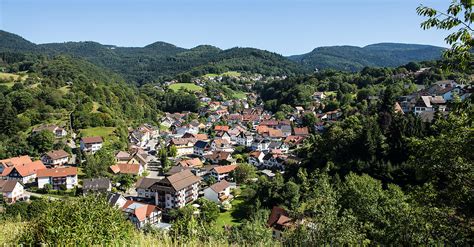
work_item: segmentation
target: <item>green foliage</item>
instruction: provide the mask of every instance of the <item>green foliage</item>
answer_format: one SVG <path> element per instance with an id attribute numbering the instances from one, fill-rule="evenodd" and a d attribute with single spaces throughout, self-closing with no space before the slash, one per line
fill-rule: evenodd
<path id="1" fill-rule="evenodd" d="M 29 137 L 28 141 L 29 143 L 36 151 L 39 154 L 52 150 L 53 148 L 54 143 L 55 139 L 54 135 L 51 131 L 45 130 L 33 134 Z"/>
<path id="2" fill-rule="evenodd" d="M 238 184 L 244 184 L 249 182 L 249 180 L 256 177 L 256 170 L 255 166 L 246 163 L 242 163 L 244 164 L 240 164 L 232 173 L 232 176 Z"/>
<path id="3" fill-rule="evenodd" d="M 90 196 L 64 200 L 58 200 L 50 201 L 50 204 L 37 220 L 33 231 L 35 239 L 34 242 L 25 244 L 43 243 L 53 245 L 62 244 L 93 245 L 99 244 L 104 245 L 115 243 L 122 241 L 130 241 L 134 232 L 134 228 L 130 223 L 126 221 L 121 212 L 109 206 L 104 198 Z"/>
<path id="4" fill-rule="evenodd" d="M 447 44 L 451 45 L 451 49 L 444 51 L 444 57 L 449 60 L 451 60 L 451 66 L 465 68 L 471 63 L 472 51 L 474 43 L 473 35 L 474 31 L 471 26 L 474 21 L 473 5 L 472 1 L 466 0 L 454 0 L 448 7 L 446 12 L 441 11 L 422 5 L 417 8 L 418 15 L 429 18 L 421 23 L 421 27 L 424 29 L 429 29 L 434 28 L 446 30 L 454 30 L 454 32 L 448 35 L 445 39 Z"/>

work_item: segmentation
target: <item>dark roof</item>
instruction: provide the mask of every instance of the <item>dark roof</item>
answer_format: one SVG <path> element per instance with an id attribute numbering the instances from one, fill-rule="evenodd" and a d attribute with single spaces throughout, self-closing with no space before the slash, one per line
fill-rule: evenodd
<path id="1" fill-rule="evenodd" d="M 194 148 L 195 147 L 203 149 L 207 147 L 206 146 L 210 143 L 203 141 L 198 141 L 194 144 Z"/>
<path id="2" fill-rule="evenodd" d="M 162 179 L 147 178 L 145 177 L 140 179 L 139 179 L 136 184 L 136 188 L 139 189 L 139 188 L 143 189 L 147 189 L 151 187 L 154 183 L 158 182 Z"/>
<path id="3" fill-rule="evenodd" d="M 285 209 L 275 206 L 272 209 L 271 213 L 268 220 L 267 221 L 267 226 L 276 228 L 281 229 L 286 226 L 290 224 L 292 220 L 289 216 L 288 212 Z"/>
<path id="4" fill-rule="evenodd" d="M 63 150 L 62 149 L 60 150 L 54 150 L 47 153 L 46 152 L 46 156 L 47 156 L 54 160 L 63 158 L 68 157 L 69 157 L 69 154 Z"/>
<path id="5" fill-rule="evenodd" d="M 111 183 L 110 179 L 106 178 L 93 178 L 89 179 L 84 179 L 83 182 L 83 189 L 86 190 L 109 189 L 108 188 L 110 187 Z"/>
<path id="6" fill-rule="evenodd" d="M 165 173 L 166 176 L 170 176 L 183 171 L 186 170 L 191 170 L 192 168 L 193 167 L 183 166 L 177 165 L 179 166 L 174 166 L 168 170 L 169 171 Z"/>
<path id="7" fill-rule="evenodd" d="M 4 193 L 12 192 L 14 189 L 17 183 L 19 183 L 18 181 L 14 180 L 0 180 L 0 191 Z"/>
<path id="8" fill-rule="evenodd" d="M 110 205 L 114 206 L 120 198 L 124 198 L 125 199 L 121 194 L 117 193 L 111 193 L 107 195 L 107 200 Z"/>

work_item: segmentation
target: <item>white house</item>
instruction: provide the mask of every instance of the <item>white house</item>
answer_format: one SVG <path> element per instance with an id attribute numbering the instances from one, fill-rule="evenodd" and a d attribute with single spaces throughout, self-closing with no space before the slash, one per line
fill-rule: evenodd
<path id="1" fill-rule="evenodd" d="M 230 183 L 225 180 L 221 180 L 221 181 L 216 183 L 205 189 L 204 190 L 204 197 L 209 200 L 217 203 L 220 204 L 224 202 L 229 201 L 232 199 L 232 195 L 230 193 L 230 187 L 231 189 Z"/>
<path id="2" fill-rule="evenodd" d="M 237 145 L 248 147 L 251 147 L 252 143 L 254 139 L 252 135 L 250 133 L 246 133 L 242 131 L 236 136 L 236 141 Z"/>
<path id="3" fill-rule="evenodd" d="M 211 176 L 215 177 L 217 181 L 220 181 L 228 177 L 230 173 L 236 169 L 237 167 L 237 165 L 226 165 L 224 166 L 220 166 L 214 167 L 211 171 Z"/>
<path id="4" fill-rule="evenodd" d="M 168 145 L 169 146 L 175 146 L 177 150 L 177 156 L 192 154 L 194 153 L 194 145 L 197 140 L 194 138 L 175 138 L 171 139 Z"/>
<path id="5" fill-rule="evenodd" d="M 7 165 L 3 170 L 1 177 L 7 180 L 16 180 L 21 182 L 25 184 L 34 182 L 37 176 L 37 171 L 42 169 L 46 169 L 46 166 L 39 160 L 25 163 L 19 163 L 13 164 L 8 162 Z"/>
<path id="6" fill-rule="evenodd" d="M 262 151 L 254 151 L 250 153 L 248 159 L 248 163 L 257 167 L 261 166 L 263 163 L 263 159 L 265 155 Z"/>
<path id="7" fill-rule="evenodd" d="M 429 112 L 438 110 L 441 111 L 445 111 L 446 109 L 445 101 L 442 96 L 421 96 L 419 100 L 416 102 L 414 111 L 415 115 L 418 115 L 423 112 Z"/>
<path id="8" fill-rule="evenodd" d="M 54 166 L 60 166 L 68 163 L 69 159 L 69 154 L 63 150 L 54 150 L 52 151 L 51 151 L 42 156 L 41 160 L 45 165 Z"/>
<path id="9" fill-rule="evenodd" d="M 24 196 L 24 187 L 20 182 L 13 180 L 0 180 L 0 191 L 2 194 L 3 200 L 7 203 L 15 203 L 18 199 L 22 199 Z"/>
<path id="10" fill-rule="evenodd" d="M 154 205 L 147 204 L 130 200 L 127 200 L 122 209 L 122 210 L 126 216 L 132 223 L 137 229 L 140 229 L 147 225 L 156 225 L 161 222 L 161 211 Z"/>
<path id="11" fill-rule="evenodd" d="M 67 189 L 71 189 L 78 185 L 77 171 L 77 167 L 65 167 L 61 168 L 46 169 L 38 170 L 37 175 L 38 184 L 38 188 L 43 188 L 47 184 L 51 184 L 53 189 L 57 190 L 63 186 Z"/>
<path id="12" fill-rule="evenodd" d="M 102 137 L 98 136 L 93 136 L 95 137 L 83 137 L 80 141 L 80 147 L 81 151 L 86 152 L 94 153 L 101 149 L 103 145 L 103 141 Z"/>

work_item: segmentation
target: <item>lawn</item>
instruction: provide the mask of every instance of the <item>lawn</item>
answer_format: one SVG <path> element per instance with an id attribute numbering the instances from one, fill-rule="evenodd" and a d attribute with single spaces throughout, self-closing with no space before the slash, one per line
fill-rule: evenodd
<path id="1" fill-rule="evenodd" d="M 241 75 L 241 73 L 234 71 L 229 71 L 221 74 L 222 76 L 235 77 L 240 77 Z"/>
<path id="2" fill-rule="evenodd" d="M 192 83 L 176 83 L 171 85 L 170 84 L 169 88 L 176 92 L 183 88 L 190 91 L 199 92 L 203 90 L 203 88 L 199 86 Z"/>
<path id="3" fill-rule="evenodd" d="M 100 106 L 100 104 L 94 101 L 93 103 L 93 107 L 91 111 L 91 113 L 96 113 L 100 112 L 98 110 Z"/>
<path id="4" fill-rule="evenodd" d="M 112 135 L 114 135 L 115 127 L 95 127 L 93 128 L 81 129 L 80 132 L 84 137 L 93 136 L 100 136 L 106 139 Z"/>
<path id="5" fill-rule="evenodd" d="M 64 94 L 66 94 L 70 92 L 71 88 L 71 86 L 67 85 L 68 86 L 64 86 L 60 88 L 59 87 L 59 91 L 60 91 Z"/>
<path id="6" fill-rule="evenodd" d="M 234 92 L 232 96 L 234 97 L 232 98 L 239 99 L 245 99 L 247 97 L 246 94 L 247 93 L 241 92 L 235 91 L 237 92 Z"/>
<path id="7" fill-rule="evenodd" d="M 215 224 L 214 225 L 217 229 L 221 230 L 224 226 L 228 225 L 232 226 L 241 224 L 240 223 L 240 219 L 242 219 L 242 211 L 241 213 L 242 208 L 240 207 L 244 201 L 243 199 L 237 197 L 231 202 L 232 206 L 230 210 L 220 213 L 219 217 L 217 219 Z"/>

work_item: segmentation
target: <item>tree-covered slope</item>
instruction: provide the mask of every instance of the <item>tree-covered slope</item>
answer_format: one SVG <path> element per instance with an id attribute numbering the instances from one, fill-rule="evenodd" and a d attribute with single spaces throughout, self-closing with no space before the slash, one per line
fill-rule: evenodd
<path id="1" fill-rule="evenodd" d="M 443 48 L 434 46 L 410 44 L 388 43 L 380 43 L 363 47 L 351 46 L 340 46 L 318 47 L 309 53 L 300 55 L 290 56 L 290 59 L 310 68 L 326 69 L 328 68 L 347 71 L 357 71 L 367 66 L 382 67 L 394 67 L 402 65 L 412 61 L 422 61 L 439 59 Z"/>

